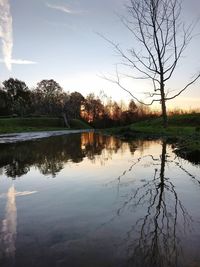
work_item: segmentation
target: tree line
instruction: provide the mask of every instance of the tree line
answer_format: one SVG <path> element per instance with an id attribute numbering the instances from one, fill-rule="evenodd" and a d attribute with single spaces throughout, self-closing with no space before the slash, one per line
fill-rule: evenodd
<path id="1" fill-rule="evenodd" d="M 120 103 L 120 104 L 103 94 L 96 96 L 92 93 L 84 97 L 80 92 L 65 92 L 61 86 L 54 79 L 43 80 L 38 83 L 35 88 L 30 89 L 25 82 L 14 78 L 10 78 L 7 80 L 3 81 L 2 86 L 0 88 L 0 116 L 17 116 L 22 117 L 41 116 L 64 117 L 65 125 L 69 127 L 69 121 L 73 119 L 82 119 L 88 122 L 94 127 L 101 127 L 101 128 L 128 124 L 143 118 L 145 118 L 156 115 L 148 107 L 141 105 L 136 105 L 132 99 L 128 104 Z"/>

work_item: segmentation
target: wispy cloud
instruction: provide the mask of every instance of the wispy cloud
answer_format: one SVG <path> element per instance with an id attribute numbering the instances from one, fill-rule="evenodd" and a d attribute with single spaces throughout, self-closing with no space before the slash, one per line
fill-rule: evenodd
<path id="1" fill-rule="evenodd" d="M 8 69 L 11 70 L 12 66 L 12 58 L 13 40 L 12 21 L 12 16 L 11 16 L 9 0 L 0 0 L 0 37 L 2 40 L 2 48 L 4 59 L 4 61 Z"/>
<path id="2" fill-rule="evenodd" d="M 11 64 L 25 65 L 36 64 L 37 64 L 37 62 L 29 60 L 17 59 L 12 59 L 10 60 Z M 4 59 L 0 59 L 0 63 L 6 63 Z"/>
<path id="3" fill-rule="evenodd" d="M 23 65 L 36 64 L 36 62 L 28 60 L 16 59 L 12 59 L 13 43 L 13 32 L 12 17 L 10 9 L 10 5 L 9 0 L 0 0 L 0 37 L 2 40 L 2 47 L 3 59 L 0 59 L 0 63 L 5 63 L 6 67 L 10 72 L 12 68 L 12 64 L 18 64 Z"/>
<path id="4" fill-rule="evenodd" d="M 56 5 L 48 3 L 46 3 L 46 6 L 52 9 L 55 9 L 63 12 L 69 14 L 79 14 L 84 12 L 80 10 L 79 11 L 77 10 L 75 10 L 71 8 L 67 5 Z"/>
<path id="5" fill-rule="evenodd" d="M 48 3 L 46 3 L 47 7 L 61 11 L 66 13 L 71 14 L 73 13 L 73 10 L 66 6 L 57 5 L 53 5 Z"/>

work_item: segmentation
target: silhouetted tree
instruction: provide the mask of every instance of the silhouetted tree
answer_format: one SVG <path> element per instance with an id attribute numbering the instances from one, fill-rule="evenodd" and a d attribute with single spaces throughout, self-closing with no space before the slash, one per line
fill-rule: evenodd
<path id="1" fill-rule="evenodd" d="M 94 123 L 95 121 L 100 120 L 101 120 L 104 114 L 104 108 L 103 104 L 102 104 L 100 99 L 93 94 L 89 94 L 86 98 L 83 104 L 84 108 L 83 115 L 85 119 L 89 121 Z"/>
<path id="2" fill-rule="evenodd" d="M 150 105 L 158 101 L 161 105 L 163 121 L 163 126 L 167 128 L 167 119 L 166 102 L 177 97 L 183 92 L 200 77 L 200 74 L 196 75 L 185 87 L 176 92 L 168 90 L 167 83 L 173 75 L 179 61 L 185 49 L 191 41 L 192 33 L 194 24 L 186 27 L 184 22 L 182 22 L 180 17 L 182 0 L 129 0 L 129 4 L 126 5 L 128 16 L 121 18 L 122 22 L 131 33 L 135 40 L 134 44 L 138 43 L 138 46 L 132 47 L 125 52 L 120 46 L 105 38 L 108 42 L 112 44 L 121 57 L 123 61 L 121 65 L 128 69 L 125 75 L 127 78 L 136 79 L 146 79 L 152 81 L 152 90 L 146 93 L 149 98 L 151 98 L 150 102 L 144 105 Z M 121 75 L 116 67 L 116 79 L 111 81 L 115 83 L 131 95 L 133 99 L 144 104 L 127 87 L 122 84 L 121 79 Z"/>
<path id="3" fill-rule="evenodd" d="M 7 115 L 11 114 L 12 104 L 11 96 L 10 98 L 8 94 L 8 93 L 2 89 L 0 89 L 0 115 Z"/>
<path id="4" fill-rule="evenodd" d="M 81 106 L 84 100 L 84 99 L 83 95 L 78 92 L 72 92 L 70 95 L 70 101 L 69 103 L 72 117 L 75 118 L 80 118 L 80 114 Z"/>
<path id="5" fill-rule="evenodd" d="M 137 110 L 137 106 L 133 100 L 132 99 L 129 103 L 128 109 L 129 111 L 130 112 L 134 114 Z"/>
<path id="6" fill-rule="evenodd" d="M 45 111 L 49 114 L 55 114 L 55 113 L 57 110 L 57 104 L 58 106 L 60 102 L 60 95 L 62 94 L 63 90 L 59 84 L 55 81 L 52 79 L 48 80 L 43 80 L 41 81 L 37 84 L 36 93 L 37 96 L 40 97 L 40 100 L 45 108 Z"/>
<path id="7" fill-rule="evenodd" d="M 11 109 L 12 113 L 15 113 L 19 115 L 23 116 L 26 110 L 29 106 L 30 102 L 30 92 L 25 82 L 21 81 L 17 79 L 10 78 L 10 79 L 4 81 L 3 84 L 3 89 L 8 95 L 7 99 L 9 102 L 11 106 Z"/>

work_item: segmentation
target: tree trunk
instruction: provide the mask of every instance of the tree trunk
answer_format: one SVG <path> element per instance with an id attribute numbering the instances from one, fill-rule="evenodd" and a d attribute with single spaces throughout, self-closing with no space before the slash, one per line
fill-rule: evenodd
<path id="1" fill-rule="evenodd" d="M 68 122 L 67 117 L 65 112 L 62 113 L 62 114 L 64 121 L 66 127 L 69 128 L 70 128 L 70 126 Z"/>
<path id="2" fill-rule="evenodd" d="M 164 176 L 165 168 L 166 156 L 166 152 L 167 144 L 165 140 L 164 140 L 162 144 L 162 148 L 161 161 L 161 166 L 160 173 L 161 183 L 164 183 Z"/>
<path id="3" fill-rule="evenodd" d="M 166 128 L 167 128 L 168 124 L 168 120 L 167 116 L 166 105 L 165 95 L 164 88 L 164 84 L 165 83 L 161 82 L 160 93 L 161 91 L 161 107 L 162 111 L 163 127 Z"/>

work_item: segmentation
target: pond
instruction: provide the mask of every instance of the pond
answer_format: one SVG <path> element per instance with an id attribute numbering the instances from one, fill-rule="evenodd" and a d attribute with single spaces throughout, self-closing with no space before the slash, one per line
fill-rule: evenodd
<path id="1" fill-rule="evenodd" d="M 171 145 L 162 140 L 137 140 L 129 142 L 122 141 L 116 138 L 97 134 L 90 132 L 48 138 L 36 141 L 0 145 L 0 267 L 24 267 L 28 266 L 47 267 L 128 267 L 196 267 L 200 266 L 200 166 L 175 156 Z"/>

